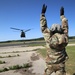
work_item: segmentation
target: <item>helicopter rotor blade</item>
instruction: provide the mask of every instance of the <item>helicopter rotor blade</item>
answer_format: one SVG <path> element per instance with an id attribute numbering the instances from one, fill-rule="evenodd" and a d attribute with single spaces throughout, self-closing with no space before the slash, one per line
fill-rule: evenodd
<path id="1" fill-rule="evenodd" d="M 23 31 L 21 29 L 13 28 L 11 26 L 11 29 Z"/>
<path id="2" fill-rule="evenodd" d="M 32 29 L 28 29 L 26 30 L 24 31 L 26 32 L 31 30 Z"/>

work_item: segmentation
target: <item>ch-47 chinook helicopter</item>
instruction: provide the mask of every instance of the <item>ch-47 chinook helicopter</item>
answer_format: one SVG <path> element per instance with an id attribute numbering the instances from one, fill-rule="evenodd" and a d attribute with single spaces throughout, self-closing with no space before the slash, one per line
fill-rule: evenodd
<path id="1" fill-rule="evenodd" d="M 21 31 L 21 33 L 20 37 L 22 38 L 26 37 L 25 33 L 28 31 L 32 30 L 30 29 L 25 30 L 21 29 L 9 27 L 12 29 Z"/>

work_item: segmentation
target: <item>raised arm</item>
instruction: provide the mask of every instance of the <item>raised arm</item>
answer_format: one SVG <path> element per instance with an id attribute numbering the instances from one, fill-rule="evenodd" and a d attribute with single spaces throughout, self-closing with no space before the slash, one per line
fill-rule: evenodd
<path id="1" fill-rule="evenodd" d="M 40 20 L 40 24 L 41 30 L 44 36 L 45 41 L 47 41 L 50 37 L 50 31 L 47 26 L 47 21 L 45 15 L 45 11 L 46 13 L 47 6 L 45 6 L 45 3 L 42 8 L 42 10 Z"/>
<path id="2" fill-rule="evenodd" d="M 62 27 L 64 34 L 68 36 L 68 21 L 66 17 L 64 15 L 64 9 L 65 8 L 61 7 L 60 12 L 60 16 L 62 24 Z"/>
<path id="3" fill-rule="evenodd" d="M 45 15 L 45 11 L 46 13 L 47 6 L 45 6 L 45 3 L 42 8 L 42 10 L 40 20 L 40 24 L 42 32 L 42 33 L 46 31 L 45 30 L 47 29 L 47 21 Z"/>

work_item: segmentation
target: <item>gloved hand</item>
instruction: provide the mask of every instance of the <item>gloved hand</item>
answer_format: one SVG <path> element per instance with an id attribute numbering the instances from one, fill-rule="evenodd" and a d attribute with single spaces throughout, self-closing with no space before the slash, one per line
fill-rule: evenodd
<path id="1" fill-rule="evenodd" d="M 42 12 L 41 13 L 45 14 L 47 7 L 44 3 L 42 7 Z"/>
<path id="2" fill-rule="evenodd" d="M 64 15 L 64 7 L 61 7 L 60 12 L 60 16 Z"/>

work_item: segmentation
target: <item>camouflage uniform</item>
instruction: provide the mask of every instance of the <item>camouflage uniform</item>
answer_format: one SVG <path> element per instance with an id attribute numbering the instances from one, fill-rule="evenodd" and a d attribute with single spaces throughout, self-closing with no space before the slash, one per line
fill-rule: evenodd
<path id="1" fill-rule="evenodd" d="M 53 35 L 53 33 L 49 30 L 51 29 L 48 29 L 47 25 L 47 21 L 45 15 L 46 14 L 41 14 L 40 23 L 41 29 L 46 43 L 47 53 L 46 61 L 47 67 L 45 70 L 45 75 L 51 75 L 54 71 L 56 74 L 57 75 L 65 75 L 66 74 L 65 69 L 65 61 L 67 57 L 68 57 L 66 52 L 64 47 L 64 49 L 63 50 L 60 46 L 60 49 L 54 49 L 50 47 L 50 42 L 51 44 L 50 39 Z M 68 22 L 64 15 L 63 15 L 61 16 L 60 16 L 62 24 L 63 34 L 67 36 L 66 37 L 68 38 Z M 68 40 L 69 39 L 67 39 L 67 40 Z"/>

